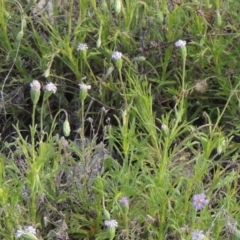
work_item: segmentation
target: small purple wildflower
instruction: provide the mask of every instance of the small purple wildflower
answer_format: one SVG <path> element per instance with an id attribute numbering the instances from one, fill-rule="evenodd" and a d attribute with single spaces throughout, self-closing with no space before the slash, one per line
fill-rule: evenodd
<path id="1" fill-rule="evenodd" d="M 128 197 L 124 197 L 119 200 L 119 201 L 123 206 L 127 206 L 129 204 L 129 200 Z"/>
<path id="2" fill-rule="evenodd" d="M 104 225 L 110 228 L 117 227 L 118 227 L 118 222 L 115 220 L 105 220 Z"/>
<path id="3" fill-rule="evenodd" d="M 122 53 L 117 51 L 113 52 L 111 57 L 112 57 L 113 60 L 117 60 L 121 59 L 122 55 Z"/>
<path id="4" fill-rule="evenodd" d="M 179 47 L 182 48 L 186 46 L 186 41 L 184 40 L 177 40 L 179 41 L 175 42 L 175 46 L 179 48 Z"/>
<path id="5" fill-rule="evenodd" d="M 199 194 L 195 194 L 193 197 L 193 206 L 198 210 L 202 210 L 207 203 L 208 205 L 209 200 L 206 199 L 206 195 L 203 193 Z"/>
<path id="6" fill-rule="evenodd" d="M 194 230 L 191 235 L 191 239 L 194 240 L 203 240 L 205 237 L 205 235 L 204 235 L 202 230 Z"/>

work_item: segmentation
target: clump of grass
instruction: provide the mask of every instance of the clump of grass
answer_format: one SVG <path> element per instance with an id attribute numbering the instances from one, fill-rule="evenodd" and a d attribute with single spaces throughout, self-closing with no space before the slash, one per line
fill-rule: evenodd
<path id="1" fill-rule="evenodd" d="M 239 103 L 238 30 L 240 19 L 234 11 L 240 5 L 236 2 L 214 1 L 180 2 L 167 0 L 159 1 L 116 0 L 88 1 L 55 1 L 53 6 L 50 0 L 44 9 L 38 8 L 37 3 L 13 0 L 8 2 L 0 0 L 0 13 L 1 105 L 0 202 L 0 239 L 190 239 L 194 240 L 209 239 L 239 239 L 239 183 L 238 109 Z"/>

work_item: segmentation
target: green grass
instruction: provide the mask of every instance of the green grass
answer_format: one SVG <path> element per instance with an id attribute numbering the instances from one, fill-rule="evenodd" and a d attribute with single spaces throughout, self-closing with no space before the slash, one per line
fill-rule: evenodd
<path id="1" fill-rule="evenodd" d="M 136 0 L 86 0 L 54 1 L 52 11 L 38 9 L 36 14 L 33 3 L 22 0 L 0 1 L 0 156 L 0 239 L 98 239 L 158 239 L 163 240 L 240 239 L 239 170 L 239 128 L 240 104 L 239 89 L 240 85 L 239 46 L 240 21 L 238 1 L 210 0 L 181 1 L 155 0 L 140 1 Z M 202 209 L 197 209 L 193 199 L 200 196 L 196 194 L 203 194 L 207 197 L 199 203 Z M 175 44 L 180 39 L 186 41 L 186 46 L 178 48 Z M 54 94 L 47 83 L 52 83 L 58 88 Z M 112 57 L 117 50 L 123 56 L 117 60 Z M 80 43 L 87 43 L 87 48 L 79 51 Z M 198 238 L 191 235 L 200 229 Z M 31 85 L 39 82 L 40 86 Z"/>

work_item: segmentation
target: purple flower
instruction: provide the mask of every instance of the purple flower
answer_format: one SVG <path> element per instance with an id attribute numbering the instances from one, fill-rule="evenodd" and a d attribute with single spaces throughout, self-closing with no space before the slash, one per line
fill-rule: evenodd
<path id="1" fill-rule="evenodd" d="M 194 230 L 191 235 L 191 239 L 194 240 L 203 240 L 205 237 L 205 235 L 204 235 L 202 230 Z"/>
<path id="2" fill-rule="evenodd" d="M 105 220 L 104 225 L 110 228 L 117 227 L 118 227 L 118 222 L 115 220 Z"/>
<path id="3" fill-rule="evenodd" d="M 181 48 L 186 46 L 186 41 L 184 40 L 177 40 L 179 41 L 175 42 L 175 46 L 178 47 L 180 47 Z"/>
<path id="4" fill-rule="evenodd" d="M 206 195 L 203 193 L 199 194 L 195 194 L 193 197 L 193 206 L 198 210 L 202 210 L 206 204 L 208 204 L 209 201 L 206 199 Z"/>
<path id="5" fill-rule="evenodd" d="M 129 204 L 129 200 L 128 197 L 124 197 L 119 200 L 119 201 L 123 206 L 127 206 Z"/>
<path id="6" fill-rule="evenodd" d="M 117 51 L 113 52 L 111 57 L 112 57 L 113 60 L 117 60 L 121 59 L 122 55 L 122 53 Z"/>

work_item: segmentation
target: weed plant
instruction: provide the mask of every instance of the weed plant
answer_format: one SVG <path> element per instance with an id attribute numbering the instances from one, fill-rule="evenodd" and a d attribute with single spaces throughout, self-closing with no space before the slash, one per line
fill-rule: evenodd
<path id="1" fill-rule="evenodd" d="M 240 67 L 239 62 L 240 27 L 239 2 L 231 0 L 144 0 L 75 0 L 43 1 L 45 5 L 40 6 L 40 1 L 0 0 L 0 150 L 0 239 L 97 239 L 202 240 L 240 239 L 239 218 L 240 209 L 239 166 Z"/>

